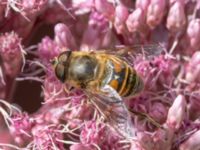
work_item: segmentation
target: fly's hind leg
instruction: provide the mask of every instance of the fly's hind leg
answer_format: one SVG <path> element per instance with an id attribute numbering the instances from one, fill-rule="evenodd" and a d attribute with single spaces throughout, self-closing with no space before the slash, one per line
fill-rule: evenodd
<path id="1" fill-rule="evenodd" d="M 159 128 L 164 129 L 161 124 L 156 121 L 151 117 L 147 114 L 142 112 L 135 111 L 130 109 L 128 109 L 130 113 L 130 114 L 139 116 L 145 118 L 150 122 L 151 122 L 151 125 L 152 123 L 155 127 Z"/>

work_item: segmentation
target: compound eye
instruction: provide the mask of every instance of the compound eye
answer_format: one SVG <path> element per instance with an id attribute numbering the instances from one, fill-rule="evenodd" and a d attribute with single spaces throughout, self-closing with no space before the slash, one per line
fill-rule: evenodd
<path id="1" fill-rule="evenodd" d="M 67 59 L 68 59 L 69 55 L 71 52 L 66 51 L 62 53 L 61 53 L 59 57 L 58 56 L 58 61 L 61 62 L 66 63 Z"/>
<path id="2" fill-rule="evenodd" d="M 55 69 L 55 73 L 58 79 L 62 82 L 66 81 L 65 80 L 65 66 L 64 65 L 59 63 L 59 65 L 58 63 Z"/>

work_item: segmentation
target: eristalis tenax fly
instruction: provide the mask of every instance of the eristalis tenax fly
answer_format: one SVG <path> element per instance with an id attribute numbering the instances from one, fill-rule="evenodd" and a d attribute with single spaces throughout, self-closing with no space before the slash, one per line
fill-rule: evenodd
<path id="1" fill-rule="evenodd" d="M 133 67 L 130 64 L 126 59 L 126 55 L 127 56 L 133 55 L 139 52 L 142 53 L 148 53 L 149 56 L 156 55 L 161 53 L 163 48 L 159 45 L 149 45 L 145 46 L 119 47 L 114 51 L 107 50 L 85 51 L 74 51 L 66 50 L 59 54 L 52 62 L 55 72 L 56 77 L 62 82 L 67 84 L 75 88 L 82 89 L 91 99 L 94 104 L 109 123 L 123 135 L 126 136 L 133 137 L 135 133 L 129 112 L 123 101 L 124 98 L 132 97 L 138 94 L 143 90 L 144 86 L 143 80 Z"/>

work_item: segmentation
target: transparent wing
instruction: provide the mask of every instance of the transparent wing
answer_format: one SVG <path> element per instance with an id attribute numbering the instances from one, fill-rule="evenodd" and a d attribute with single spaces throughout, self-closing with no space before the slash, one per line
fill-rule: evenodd
<path id="1" fill-rule="evenodd" d="M 118 56 L 123 58 L 134 57 L 138 55 L 141 55 L 148 59 L 150 59 L 155 56 L 157 56 L 165 52 L 166 50 L 166 48 L 160 44 L 147 44 L 145 45 L 135 45 L 131 46 L 119 45 L 115 46 L 115 48 L 111 49 L 107 49 L 94 51 L 92 52 L 101 53 L 105 53 L 114 55 L 118 55 Z"/>
<path id="2" fill-rule="evenodd" d="M 113 88 L 109 86 L 107 86 L 102 89 L 102 91 L 107 94 L 96 94 L 88 92 L 87 93 L 92 102 L 98 110 L 104 117 L 109 124 L 110 125 L 116 129 L 121 135 L 127 138 L 131 138 L 135 137 L 136 133 L 136 132 L 132 123 L 130 115 L 122 99 L 121 98 Z"/>
<path id="3" fill-rule="evenodd" d="M 161 44 L 147 44 L 145 45 L 138 45 L 128 46 L 120 45 L 116 46 L 116 50 L 120 52 L 121 50 L 122 52 L 121 51 L 123 57 L 124 54 L 125 55 L 133 55 L 142 54 L 147 57 L 151 57 L 159 55 L 165 51 L 164 45 L 163 47 Z"/>

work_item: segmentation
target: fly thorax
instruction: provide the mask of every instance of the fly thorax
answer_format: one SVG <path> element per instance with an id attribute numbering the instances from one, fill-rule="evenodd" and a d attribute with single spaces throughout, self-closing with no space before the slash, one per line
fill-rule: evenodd
<path id="1" fill-rule="evenodd" d="M 69 70 L 69 74 L 71 78 L 72 79 L 76 81 L 82 82 L 86 82 L 94 79 L 95 75 L 96 65 L 97 67 L 97 62 L 95 58 L 88 56 L 79 56 L 75 58 L 73 59 L 75 60 L 71 61 L 71 62 Z"/>

